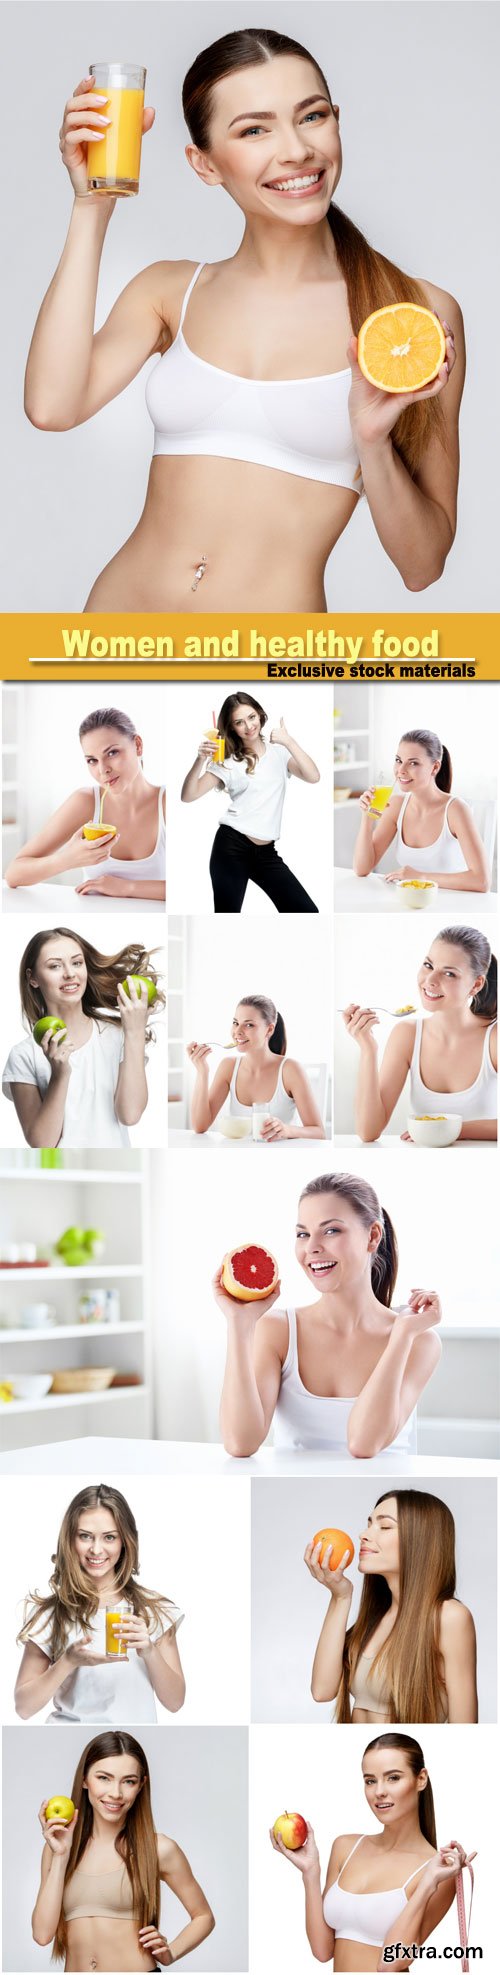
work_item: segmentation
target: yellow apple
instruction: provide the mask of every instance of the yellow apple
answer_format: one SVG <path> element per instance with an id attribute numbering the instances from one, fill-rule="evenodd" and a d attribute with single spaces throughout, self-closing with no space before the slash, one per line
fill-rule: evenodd
<path id="1" fill-rule="evenodd" d="M 51 1798 L 47 1804 L 45 1810 L 45 1817 L 47 1821 L 51 1821 L 55 1820 L 63 1824 L 68 1824 L 71 1822 L 75 1812 L 75 1806 L 71 1799 L 63 1795 L 58 1795 Z"/>

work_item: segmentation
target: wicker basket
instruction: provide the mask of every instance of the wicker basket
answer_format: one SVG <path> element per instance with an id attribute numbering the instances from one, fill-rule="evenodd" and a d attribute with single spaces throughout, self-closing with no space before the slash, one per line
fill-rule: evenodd
<path id="1" fill-rule="evenodd" d="M 66 1369 L 53 1372 L 51 1394 L 94 1393 L 105 1390 L 110 1386 L 115 1375 L 115 1367 L 95 1367 Z"/>

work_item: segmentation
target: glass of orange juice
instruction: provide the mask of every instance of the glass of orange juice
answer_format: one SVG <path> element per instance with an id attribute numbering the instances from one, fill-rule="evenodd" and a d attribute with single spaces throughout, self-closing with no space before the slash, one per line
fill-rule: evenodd
<path id="1" fill-rule="evenodd" d="M 225 737 L 219 733 L 217 728 L 213 727 L 204 731 L 204 737 L 211 742 L 213 751 L 213 757 L 214 763 L 223 764 L 225 759 Z"/>
<path id="2" fill-rule="evenodd" d="M 385 785 L 377 785 L 374 789 L 371 807 L 372 811 L 379 815 L 383 813 L 392 793 L 393 784 L 389 786 Z"/>
<path id="3" fill-rule="evenodd" d="M 113 1605 L 106 1605 L 106 1657 L 128 1658 L 127 1645 L 126 1639 L 120 1637 L 114 1629 L 124 1617 L 133 1615 L 133 1608 L 128 1602 L 116 1600 Z"/>
<path id="4" fill-rule="evenodd" d="M 88 142 L 87 166 L 88 190 L 116 196 L 130 196 L 138 193 L 139 182 L 146 68 L 120 63 L 90 64 L 89 70 L 96 91 L 107 98 L 104 112 L 111 120 L 102 139 Z"/>

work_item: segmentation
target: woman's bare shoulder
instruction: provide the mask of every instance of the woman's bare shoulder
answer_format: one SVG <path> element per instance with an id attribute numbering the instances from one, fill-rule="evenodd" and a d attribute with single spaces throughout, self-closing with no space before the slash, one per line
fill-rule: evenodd
<path id="1" fill-rule="evenodd" d="M 421 279 L 420 284 L 424 291 L 430 307 L 437 313 L 440 319 L 448 322 L 456 334 L 459 328 L 463 334 L 463 317 L 460 305 L 456 297 L 450 292 L 427 280 Z"/>
<path id="2" fill-rule="evenodd" d="M 443 1600 L 440 1610 L 439 1626 L 440 1634 L 440 1642 L 442 1646 L 463 1649 L 474 1638 L 475 1632 L 474 1620 L 470 1611 L 456 1596 Z"/>

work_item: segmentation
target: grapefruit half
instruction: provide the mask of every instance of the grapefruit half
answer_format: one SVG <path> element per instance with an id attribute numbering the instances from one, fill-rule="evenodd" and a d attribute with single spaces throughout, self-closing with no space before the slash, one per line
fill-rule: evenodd
<path id="1" fill-rule="evenodd" d="M 248 1243 L 228 1251 L 224 1258 L 222 1269 L 222 1283 L 228 1294 L 241 1301 L 261 1300 L 267 1298 L 276 1289 L 279 1279 L 278 1265 L 272 1253 L 265 1248 L 254 1243 Z"/>

